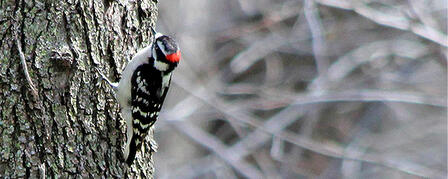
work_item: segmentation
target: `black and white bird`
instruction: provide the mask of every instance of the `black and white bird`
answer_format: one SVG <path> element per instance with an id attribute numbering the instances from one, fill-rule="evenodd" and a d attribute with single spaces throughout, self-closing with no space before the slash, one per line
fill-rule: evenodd
<path id="1" fill-rule="evenodd" d="M 177 66 L 181 58 L 180 48 L 174 39 L 168 36 L 158 33 L 152 28 L 154 39 L 151 45 L 138 51 L 127 65 L 122 73 L 122 77 L 118 83 L 113 83 L 100 72 L 101 76 L 110 84 L 114 90 L 117 99 L 121 108 L 121 113 L 127 124 L 127 141 L 124 156 L 127 164 L 131 166 L 136 156 L 136 152 L 140 149 L 149 129 L 157 120 L 169 87 L 173 71 Z"/>

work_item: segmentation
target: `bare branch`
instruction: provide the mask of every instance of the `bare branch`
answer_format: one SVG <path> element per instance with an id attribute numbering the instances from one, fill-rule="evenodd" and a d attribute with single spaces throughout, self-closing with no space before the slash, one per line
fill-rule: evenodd
<path id="1" fill-rule="evenodd" d="M 289 104 L 297 105 L 301 105 L 319 103 L 326 102 L 324 103 L 335 102 L 351 101 L 358 102 L 370 102 L 374 101 L 383 102 L 393 102 L 410 103 L 435 106 L 446 108 L 447 106 L 447 102 L 445 98 L 437 96 L 433 96 L 409 92 L 386 91 L 384 90 L 360 90 L 338 91 L 314 91 L 309 93 L 305 93 L 298 95 L 279 95 L 279 92 L 265 90 L 262 92 L 266 95 L 271 96 L 271 98 L 282 99 L 278 97 L 292 99 L 293 102 Z"/>
<path id="2" fill-rule="evenodd" d="M 424 38 L 432 41 L 444 47 L 448 47 L 448 38 L 446 34 L 444 34 L 438 30 L 420 23 L 414 22 L 406 16 L 397 10 L 392 12 L 394 14 L 385 14 L 385 12 L 380 12 L 374 9 L 359 1 L 354 2 L 350 2 L 343 0 L 336 2 L 333 0 L 317 0 L 317 2 L 323 5 L 345 9 L 353 10 L 355 12 L 379 24 L 402 30 L 406 30 L 412 32 L 417 35 Z"/>

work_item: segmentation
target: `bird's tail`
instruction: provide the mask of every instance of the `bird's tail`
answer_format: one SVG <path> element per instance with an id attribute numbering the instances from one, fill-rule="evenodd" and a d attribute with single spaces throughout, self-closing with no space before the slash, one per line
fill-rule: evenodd
<path id="1" fill-rule="evenodd" d="M 126 162 L 129 166 L 132 165 L 133 162 L 135 158 L 137 150 L 139 149 L 139 146 L 141 146 L 142 140 L 142 138 L 133 131 L 132 116 L 132 115 L 131 111 L 127 108 L 122 108 L 122 117 L 126 120 L 127 128 L 127 142 L 125 148 L 124 154 L 124 158 Z M 135 145 L 137 144 L 137 139 L 139 139 L 139 141 L 138 143 L 141 145 Z"/>
<path id="2" fill-rule="evenodd" d="M 129 139 L 125 150 L 125 154 L 126 162 L 129 166 L 132 165 L 133 162 L 135 158 L 136 154 L 136 153 L 141 147 L 143 142 L 143 138 L 141 136 L 133 134 L 131 139 L 130 140 Z"/>

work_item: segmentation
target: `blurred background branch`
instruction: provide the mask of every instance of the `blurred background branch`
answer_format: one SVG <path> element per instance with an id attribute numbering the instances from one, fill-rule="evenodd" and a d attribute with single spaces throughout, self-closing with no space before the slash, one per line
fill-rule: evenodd
<path id="1" fill-rule="evenodd" d="M 447 32 L 447 2 L 442 0 L 418 0 L 398 1 L 367 0 L 359 1 L 337 0 L 278 0 L 236 0 L 213 2 L 202 0 L 180 1 L 160 1 L 158 29 L 174 36 L 180 43 L 183 53 L 183 60 L 173 79 L 173 84 L 155 133 L 160 146 L 156 154 L 157 176 L 163 178 L 261 178 L 299 178 L 306 177 L 359 178 L 373 177 L 380 178 L 445 178 L 447 171 Z"/>

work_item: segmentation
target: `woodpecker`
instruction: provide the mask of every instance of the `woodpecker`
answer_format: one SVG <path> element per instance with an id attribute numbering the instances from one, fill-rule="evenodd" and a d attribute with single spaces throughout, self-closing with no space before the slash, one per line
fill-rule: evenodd
<path id="1" fill-rule="evenodd" d="M 165 98 L 170 85 L 173 70 L 176 68 L 181 58 L 180 48 L 174 39 L 170 37 L 157 32 L 151 28 L 154 37 L 153 42 L 149 46 L 138 51 L 127 65 L 122 73 L 122 77 L 118 83 L 113 83 L 98 70 L 99 73 L 114 90 L 116 98 L 120 105 L 122 117 L 126 120 L 127 126 L 127 140 L 124 155 L 126 163 L 130 166 L 134 161 L 137 151 L 140 150 L 149 129 L 157 120 Z"/>

